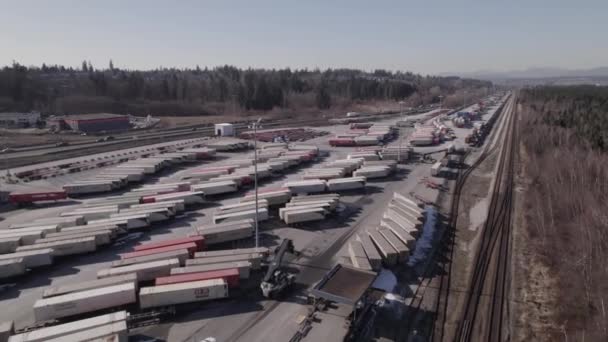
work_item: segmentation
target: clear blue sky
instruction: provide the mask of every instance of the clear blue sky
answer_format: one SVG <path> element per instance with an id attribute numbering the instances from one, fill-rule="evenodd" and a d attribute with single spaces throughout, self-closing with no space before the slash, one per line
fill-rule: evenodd
<path id="1" fill-rule="evenodd" d="M 254 0 L 239 1 L 73 0 L 0 0 L 0 65 L 10 64 L 14 60 L 26 65 L 55 64 L 79 66 L 82 60 L 90 60 L 95 67 L 106 67 L 111 58 L 117 67 L 136 68 L 214 66 L 228 64 L 244 67 L 283 67 L 302 68 L 351 67 L 369 70 L 379 68 L 429 73 L 490 69 L 503 70 L 539 67 L 589 68 L 608 64 L 608 1 L 517 0 L 509 1 L 482 0 L 408 1 Z"/>

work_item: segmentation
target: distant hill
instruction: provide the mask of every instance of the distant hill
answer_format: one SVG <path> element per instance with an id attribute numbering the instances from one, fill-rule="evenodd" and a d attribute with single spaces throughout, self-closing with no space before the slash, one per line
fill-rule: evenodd
<path id="1" fill-rule="evenodd" d="M 567 69 L 547 67 L 537 67 L 521 70 L 502 71 L 488 70 L 481 70 L 473 72 L 457 72 L 441 73 L 442 76 L 452 76 L 450 75 L 471 78 L 496 81 L 514 79 L 530 79 L 561 78 L 569 78 L 608 77 L 608 67 L 598 67 L 587 69 Z"/>

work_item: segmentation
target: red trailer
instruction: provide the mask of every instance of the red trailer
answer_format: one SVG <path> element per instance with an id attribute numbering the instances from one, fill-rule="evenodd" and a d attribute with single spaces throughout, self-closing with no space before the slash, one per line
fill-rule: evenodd
<path id="1" fill-rule="evenodd" d="M 35 202 L 46 201 L 67 199 L 68 197 L 66 191 L 53 191 L 51 192 L 23 193 L 11 193 L 9 196 L 9 202 L 16 205 L 23 205 L 30 204 Z"/>
<path id="2" fill-rule="evenodd" d="M 150 249 L 143 250 L 120 254 L 121 259 L 125 259 L 156 254 L 165 252 L 178 250 L 187 249 L 191 257 L 197 250 L 197 244 L 193 242 L 168 246 Z"/>
<path id="3" fill-rule="evenodd" d="M 202 251 L 205 247 L 205 241 L 203 236 L 199 236 L 197 237 L 188 237 L 172 239 L 155 242 L 141 244 L 134 247 L 134 251 L 140 251 L 160 248 L 169 246 L 180 245 L 188 243 L 195 243 L 197 246 L 197 251 Z"/>
<path id="4" fill-rule="evenodd" d="M 213 279 L 224 279 L 230 288 L 235 288 L 239 286 L 239 270 L 236 268 L 230 268 L 232 269 L 227 269 L 195 273 L 181 274 L 163 277 L 156 278 L 155 286 L 197 281 Z"/>
<path id="5" fill-rule="evenodd" d="M 356 144 L 354 139 L 348 138 L 331 138 L 333 139 L 329 139 L 329 144 L 332 146 L 355 146 Z"/>

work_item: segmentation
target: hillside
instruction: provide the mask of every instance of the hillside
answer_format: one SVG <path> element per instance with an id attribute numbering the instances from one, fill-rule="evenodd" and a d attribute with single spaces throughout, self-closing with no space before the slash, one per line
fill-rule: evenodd
<path id="1" fill-rule="evenodd" d="M 0 111 L 17 111 L 36 110 L 50 114 L 66 114 L 96 112 L 129 113 L 136 115 L 201 115 L 236 114 L 243 115 L 258 112 L 306 112 L 341 111 L 368 105 L 393 109 L 400 107 L 397 102 L 406 99 L 408 107 L 439 102 L 442 94 L 444 103 L 449 106 L 462 103 L 463 97 L 472 98 L 486 93 L 492 83 L 455 77 L 436 77 L 380 70 L 370 72 L 348 69 L 321 70 L 261 69 L 242 69 L 226 66 L 209 69 L 162 69 L 143 71 L 122 70 L 112 67 L 100 70 L 84 62 L 80 70 L 61 66 L 26 67 L 16 63 L 0 70 Z"/>

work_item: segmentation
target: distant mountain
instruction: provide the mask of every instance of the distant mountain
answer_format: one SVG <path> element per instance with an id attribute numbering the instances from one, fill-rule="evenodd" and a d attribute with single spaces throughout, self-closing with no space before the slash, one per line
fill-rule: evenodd
<path id="1" fill-rule="evenodd" d="M 460 72 L 440 73 L 441 76 L 448 76 L 448 75 L 487 80 L 523 79 L 561 78 L 586 77 L 608 77 L 608 67 L 599 67 L 588 69 L 567 69 L 547 67 L 537 67 L 521 70 L 504 71 L 486 70 L 482 70 L 471 72 Z"/>

